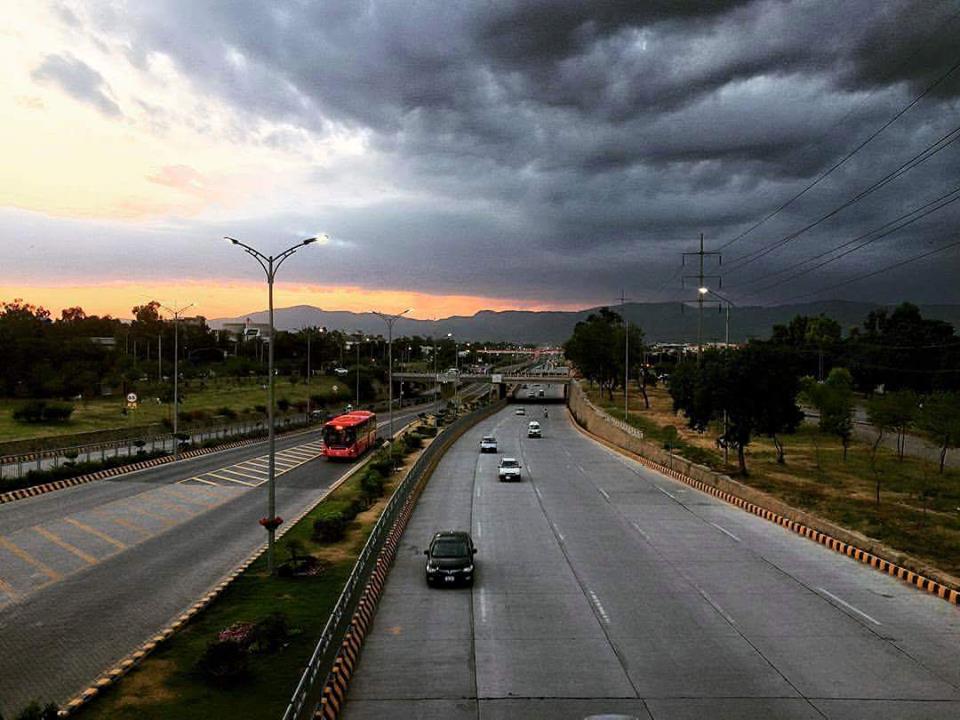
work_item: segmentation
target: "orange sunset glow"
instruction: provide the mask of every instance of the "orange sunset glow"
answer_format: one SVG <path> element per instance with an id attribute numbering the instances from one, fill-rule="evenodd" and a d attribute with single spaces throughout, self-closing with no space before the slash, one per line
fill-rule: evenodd
<path id="1" fill-rule="evenodd" d="M 265 283 L 214 283 L 172 281 L 143 284 L 115 283 L 52 286 L 0 285 L 0 298 L 21 298 L 27 302 L 45 307 L 58 317 L 63 308 L 81 306 L 88 315 L 109 315 L 120 318 L 130 318 L 132 307 L 155 299 L 164 303 L 193 304 L 191 312 L 208 318 L 233 317 L 267 309 L 267 289 Z M 336 287 L 277 283 L 275 287 L 275 307 L 280 308 L 301 305 L 312 305 L 322 309 L 367 312 L 372 309 L 399 310 L 410 307 L 412 317 L 427 319 L 441 318 L 452 315 L 471 315 L 481 310 L 577 310 L 581 305 L 556 305 L 527 300 L 461 295 L 438 295 L 398 290 L 375 290 L 359 287 Z"/>

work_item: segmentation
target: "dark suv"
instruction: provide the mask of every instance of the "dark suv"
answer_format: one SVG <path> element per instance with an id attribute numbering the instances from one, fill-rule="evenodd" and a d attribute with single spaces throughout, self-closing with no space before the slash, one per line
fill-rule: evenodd
<path id="1" fill-rule="evenodd" d="M 425 568 L 426 581 L 429 586 L 465 584 L 472 586 L 475 572 L 474 557 L 477 551 L 468 532 L 448 530 L 435 533 L 428 549 L 424 550 L 427 560 Z"/>

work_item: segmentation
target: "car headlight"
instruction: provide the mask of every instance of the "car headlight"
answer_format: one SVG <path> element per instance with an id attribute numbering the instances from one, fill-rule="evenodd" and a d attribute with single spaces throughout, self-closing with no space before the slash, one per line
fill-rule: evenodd
<path id="1" fill-rule="evenodd" d="M 472 573 L 474 569 L 474 565 L 470 565 L 461 570 L 465 573 Z"/>
<path id="2" fill-rule="evenodd" d="M 426 572 L 431 573 L 435 573 L 438 569 L 438 567 L 430 563 L 429 562 L 426 566 Z"/>

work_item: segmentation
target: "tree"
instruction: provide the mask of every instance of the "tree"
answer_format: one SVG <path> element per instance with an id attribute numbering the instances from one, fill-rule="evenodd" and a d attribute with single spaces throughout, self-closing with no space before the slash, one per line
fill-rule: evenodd
<path id="1" fill-rule="evenodd" d="M 939 464 L 939 473 L 943 473 L 947 450 L 960 446 L 960 393 L 938 393 L 926 397 L 918 415 L 917 424 L 922 433 L 934 442 L 940 447 Z"/>
<path id="2" fill-rule="evenodd" d="M 838 367 L 832 369 L 826 380 L 822 383 L 815 382 L 810 378 L 806 378 L 803 387 L 804 392 L 820 413 L 819 426 L 821 431 L 839 437 L 843 448 L 843 459 L 846 460 L 853 427 L 853 381 L 850 372 L 845 368 Z"/>
<path id="3" fill-rule="evenodd" d="M 737 448 L 739 471 L 746 476 L 745 449 L 756 432 L 772 438 L 777 451 L 777 462 L 784 462 L 784 450 L 778 435 L 794 431 L 803 417 L 795 402 L 799 385 L 796 364 L 789 353 L 769 343 L 752 343 L 742 349 L 705 352 L 699 361 L 686 361 L 676 368 L 670 380 L 670 390 L 675 410 L 683 410 L 690 428 L 703 431 L 726 410 L 728 422 L 724 440 Z"/>
<path id="4" fill-rule="evenodd" d="M 577 323 L 572 336 L 564 345 L 565 355 L 587 379 L 600 385 L 601 391 L 606 391 L 612 401 L 613 391 L 623 374 L 623 354 L 622 320 L 620 316 L 605 306 L 596 313 L 591 314 L 586 320 Z"/>
<path id="5" fill-rule="evenodd" d="M 897 441 L 896 445 L 898 458 L 903 459 L 904 444 L 905 434 L 916 418 L 918 406 L 917 395 L 910 390 L 901 390 L 880 394 L 875 394 L 867 402 L 867 416 L 870 423 L 879 431 L 873 446 L 873 453 L 876 453 L 885 431 L 892 431 L 897 433 Z"/>

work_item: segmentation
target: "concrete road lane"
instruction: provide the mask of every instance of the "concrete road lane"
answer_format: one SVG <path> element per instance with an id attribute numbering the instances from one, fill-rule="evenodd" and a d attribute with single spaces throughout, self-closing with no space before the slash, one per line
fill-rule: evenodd
<path id="1" fill-rule="evenodd" d="M 940 719 L 960 717 L 960 613 L 955 607 L 645 468 L 582 436 L 558 406 L 548 418 L 536 417 L 543 427 L 543 440 L 526 438 L 527 417 L 517 417 L 510 408 L 465 435 L 443 459 L 411 519 L 350 691 L 345 717 L 350 720 L 380 717 L 455 718 L 577 718 L 604 712 L 659 719 L 712 718 Z M 470 527 L 479 550 L 475 588 L 431 590 L 424 585 L 422 551 L 434 530 Z M 522 483 L 500 484 L 496 478 L 496 459 L 507 454 L 522 459 L 524 478 Z M 479 437 L 492 432 L 499 438 L 500 456 L 478 454 Z"/>
<path id="2" fill-rule="evenodd" d="M 0 506 L 0 713 L 9 717 L 31 700 L 64 702 L 190 606 L 266 539 L 258 521 L 266 509 L 266 475 L 253 461 L 265 454 L 265 443 L 171 464 Z M 349 470 L 352 465 L 316 460 L 317 432 L 278 438 L 277 513 L 289 518 L 322 496 L 333 481 Z M 249 485 L 208 477 L 212 474 L 231 476 L 223 468 L 242 468 Z M 395 423 L 410 422 L 417 409 L 395 414 Z"/>

